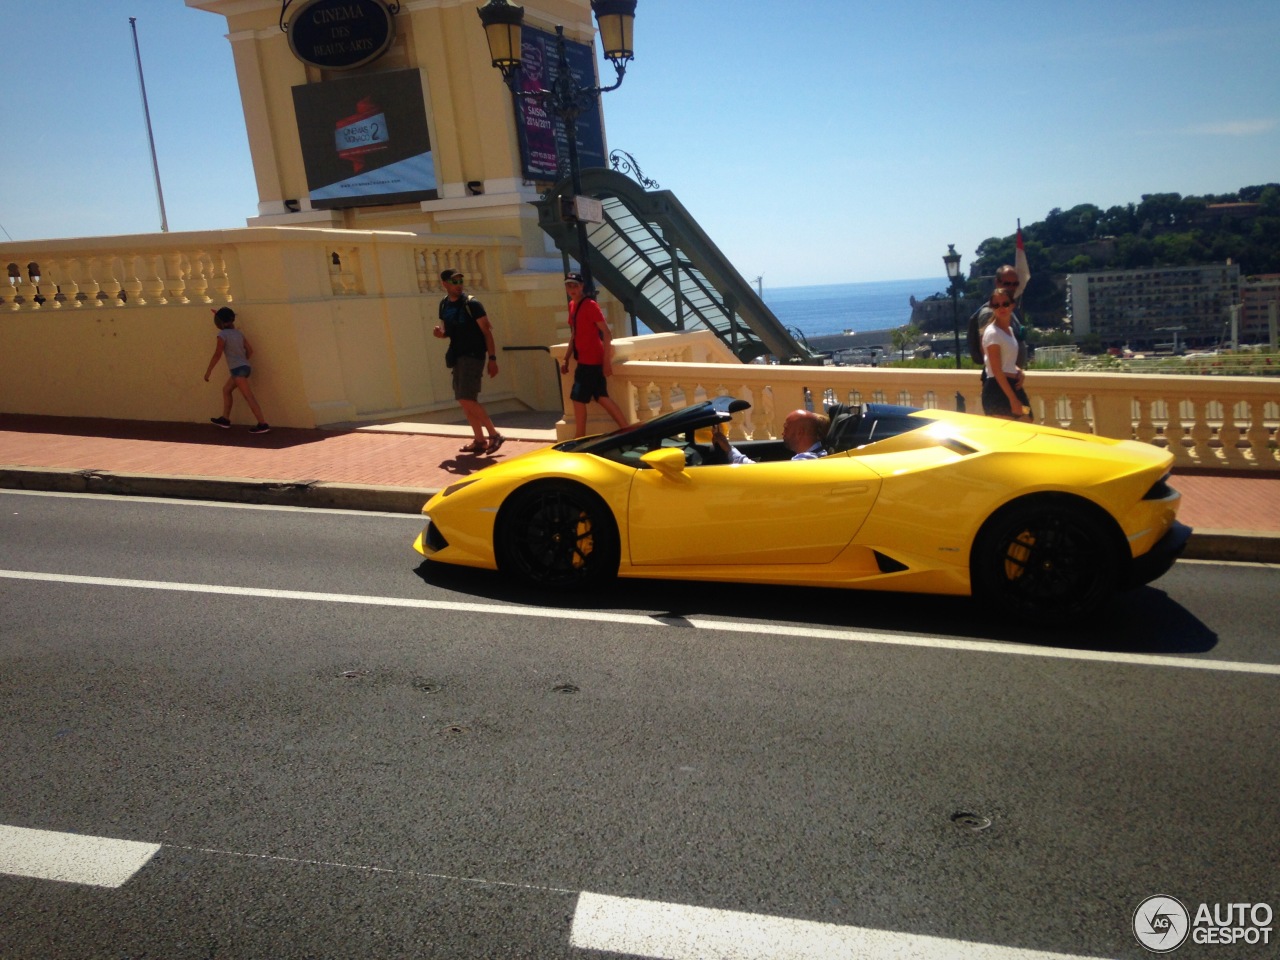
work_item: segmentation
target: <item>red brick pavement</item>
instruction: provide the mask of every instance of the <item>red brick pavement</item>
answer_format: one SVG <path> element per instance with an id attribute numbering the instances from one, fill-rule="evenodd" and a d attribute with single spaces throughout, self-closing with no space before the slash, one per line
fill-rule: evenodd
<path id="1" fill-rule="evenodd" d="M 0 415 L 0 466 L 55 468 L 157 476 L 189 476 L 267 480 L 291 483 L 314 480 L 338 483 L 437 489 L 493 463 L 551 443 L 548 431 L 538 439 L 509 439 L 493 457 L 459 453 L 458 448 L 470 438 L 466 427 L 418 425 L 398 428 L 324 431 L 281 428 L 260 436 L 249 435 L 243 425 L 225 431 L 212 425 Z M 1198 529 L 1280 533 L 1280 480 L 1277 476 L 1180 474 L 1173 484 L 1184 495 L 1180 519 Z"/>
<path id="2" fill-rule="evenodd" d="M 166 476 L 193 476 L 302 482 L 308 480 L 435 489 L 493 463 L 548 444 L 549 440 L 508 440 L 493 457 L 458 452 L 469 437 L 412 432 L 331 431 L 273 428 L 269 434 L 252 436 L 243 425 L 224 430 L 212 425 L 0 416 L 0 464 Z"/>

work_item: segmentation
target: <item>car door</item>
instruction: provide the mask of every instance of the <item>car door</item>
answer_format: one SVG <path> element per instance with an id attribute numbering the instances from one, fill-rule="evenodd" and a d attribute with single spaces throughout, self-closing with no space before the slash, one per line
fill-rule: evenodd
<path id="1" fill-rule="evenodd" d="M 627 509 L 631 560 L 635 565 L 736 565 L 777 563 L 794 564 L 830 562 L 848 544 L 867 516 L 879 490 L 880 479 L 873 471 L 845 455 L 818 459 L 734 465 L 698 465 L 674 474 L 656 469 L 639 469 L 633 480 Z"/>

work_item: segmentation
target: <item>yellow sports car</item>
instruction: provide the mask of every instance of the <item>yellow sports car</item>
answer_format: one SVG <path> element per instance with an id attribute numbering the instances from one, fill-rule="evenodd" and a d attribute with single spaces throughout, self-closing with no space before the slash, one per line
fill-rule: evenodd
<path id="1" fill-rule="evenodd" d="M 746 441 L 736 446 L 757 463 L 724 464 L 712 443 L 698 442 L 709 428 L 721 429 L 747 402 L 721 396 L 605 435 L 568 441 L 489 467 L 438 492 L 422 509 L 429 521 L 413 546 L 431 561 L 500 570 L 545 587 L 579 588 L 613 576 L 819 586 L 976 596 L 993 601 L 991 609 L 1050 621 L 1096 611 L 1118 587 L 1143 585 L 1168 571 L 1192 531 L 1175 520 L 1180 495 L 1166 483 L 1173 456 L 1151 445 L 1085 435 L 1034 424 L 882 404 L 833 408 L 823 458 L 793 461 L 781 440 Z"/>

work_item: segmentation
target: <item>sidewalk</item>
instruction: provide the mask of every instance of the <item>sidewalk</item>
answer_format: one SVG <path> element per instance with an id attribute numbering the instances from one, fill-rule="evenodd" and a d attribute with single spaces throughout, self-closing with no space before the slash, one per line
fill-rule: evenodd
<path id="1" fill-rule="evenodd" d="M 417 513 L 432 493 L 486 466 L 553 443 L 555 414 L 499 414 L 492 418 L 507 442 L 492 457 L 458 452 L 472 437 L 466 424 L 388 423 L 343 430 L 274 429 L 268 434 L 254 437 L 243 424 L 228 431 L 205 424 L 0 415 L 0 488 L 129 494 Z M 1280 477 L 1182 473 L 1173 479 L 1184 500 L 1178 518 L 1195 528 L 1186 557 L 1280 562 Z"/>

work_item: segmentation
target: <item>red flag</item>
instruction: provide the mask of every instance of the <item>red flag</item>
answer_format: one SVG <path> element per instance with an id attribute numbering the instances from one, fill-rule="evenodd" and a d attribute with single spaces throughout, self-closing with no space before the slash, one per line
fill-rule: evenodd
<path id="1" fill-rule="evenodd" d="M 1027 259 L 1019 219 L 1017 229 L 1016 240 L 1015 269 L 1019 279 L 1019 288 L 1018 299 L 1025 293 L 1031 275 Z"/>

